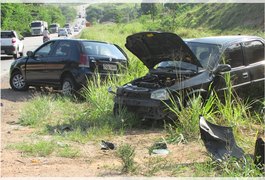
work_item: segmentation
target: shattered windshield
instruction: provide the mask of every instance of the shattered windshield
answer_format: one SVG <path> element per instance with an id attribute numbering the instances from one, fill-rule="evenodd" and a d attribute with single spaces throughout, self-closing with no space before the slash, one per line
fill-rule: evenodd
<path id="1" fill-rule="evenodd" d="M 160 63 L 156 66 L 156 69 L 167 69 L 174 70 L 172 69 L 181 70 L 186 70 L 197 71 L 197 67 L 198 68 L 196 65 L 181 61 L 167 60 L 169 61 L 164 61 Z"/>
<path id="2" fill-rule="evenodd" d="M 203 67 L 203 69 L 208 69 L 212 70 L 214 68 L 218 61 L 220 54 L 221 50 L 221 46 L 220 46 L 216 44 L 212 44 L 193 42 L 189 41 L 187 42 L 186 42 L 189 47 L 200 62 Z"/>

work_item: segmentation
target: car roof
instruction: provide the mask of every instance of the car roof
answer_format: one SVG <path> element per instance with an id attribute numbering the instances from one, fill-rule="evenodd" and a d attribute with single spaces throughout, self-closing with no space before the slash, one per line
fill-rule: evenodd
<path id="1" fill-rule="evenodd" d="M 223 46 L 223 45 L 232 43 L 233 42 L 239 42 L 248 40 L 259 39 L 261 40 L 262 38 L 255 36 L 238 35 L 233 35 L 235 36 L 217 36 L 207 37 L 191 39 L 185 39 L 186 42 L 196 42 L 200 43 L 215 44 Z"/>
<path id="2" fill-rule="evenodd" d="M 70 41 L 85 42 L 89 42 L 102 43 L 114 45 L 112 43 L 100 41 L 91 40 L 83 39 L 54 39 L 50 41 Z"/>

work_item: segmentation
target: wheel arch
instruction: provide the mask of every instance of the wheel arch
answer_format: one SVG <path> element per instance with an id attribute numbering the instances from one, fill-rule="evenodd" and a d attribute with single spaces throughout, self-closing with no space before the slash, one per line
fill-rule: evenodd
<path id="1" fill-rule="evenodd" d="M 70 71 L 66 71 L 64 72 L 63 72 L 60 78 L 60 84 L 62 84 L 64 78 L 69 77 L 73 79 L 75 83 L 75 78 L 74 77 Z"/>

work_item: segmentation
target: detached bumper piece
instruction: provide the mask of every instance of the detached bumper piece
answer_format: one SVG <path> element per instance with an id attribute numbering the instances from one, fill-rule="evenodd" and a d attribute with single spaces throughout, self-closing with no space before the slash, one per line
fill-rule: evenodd
<path id="1" fill-rule="evenodd" d="M 200 128 L 201 138 L 203 141 L 205 145 L 208 152 L 212 155 L 214 160 L 222 161 L 231 156 L 239 159 L 244 157 L 244 151 L 239 147 L 236 144 L 232 130 L 232 128 L 230 127 L 219 126 L 211 123 L 205 120 L 203 116 L 200 116 L 200 125 L 199 123 Z"/>
<path id="2" fill-rule="evenodd" d="M 254 162 L 259 169 L 264 172 L 265 172 L 265 163 L 264 165 L 265 156 L 264 147 L 265 149 L 264 143 L 264 139 L 263 141 L 262 137 L 258 137 L 255 144 L 254 158 Z"/>

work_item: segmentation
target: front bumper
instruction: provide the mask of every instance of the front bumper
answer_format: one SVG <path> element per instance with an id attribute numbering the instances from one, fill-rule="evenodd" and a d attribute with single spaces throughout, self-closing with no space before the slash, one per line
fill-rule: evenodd
<path id="1" fill-rule="evenodd" d="M 161 119 L 165 119 L 170 113 L 165 103 L 169 103 L 167 102 L 163 102 L 159 100 L 148 99 L 144 99 L 130 98 L 116 96 L 114 99 L 114 102 L 118 105 L 122 107 L 125 107 L 129 112 L 134 113 L 141 118 L 158 120 Z"/>

